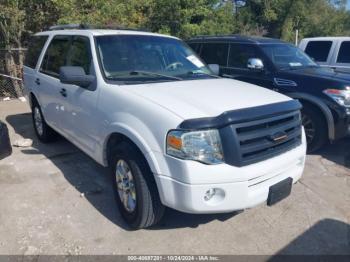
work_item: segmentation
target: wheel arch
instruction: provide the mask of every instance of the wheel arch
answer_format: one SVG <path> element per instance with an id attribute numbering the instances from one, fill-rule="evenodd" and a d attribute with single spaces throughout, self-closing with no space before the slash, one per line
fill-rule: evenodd
<path id="1" fill-rule="evenodd" d="M 317 97 L 308 94 L 300 93 L 288 93 L 288 96 L 293 97 L 291 98 L 298 99 L 303 105 L 303 101 L 310 104 L 320 110 L 324 117 L 326 121 L 328 129 L 328 137 L 331 141 L 335 139 L 335 130 L 334 119 L 333 115 L 331 111 L 328 107 L 322 100 Z"/>
<path id="2" fill-rule="evenodd" d="M 35 103 L 39 104 L 38 100 L 34 93 L 32 92 L 30 92 L 28 97 L 29 99 L 29 104 L 31 108 L 33 107 L 34 103 Z"/>
<path id="3" fill-rule="evenodd" d="M 138 151 L 143 157 L 150 169 L 153 174 L 158 174 L 160 171 L 159 166 L 153 153 L 151 149 L 142 138 L 141 136 L 129 129 L 124 128 L 120 128 L 110 133 L 106 138 L 103 147 L 103 166 L 109 166 L 109 157 L 111 153 L 113 147 L 119 143 L 125 141 L 131 143 Z"/>

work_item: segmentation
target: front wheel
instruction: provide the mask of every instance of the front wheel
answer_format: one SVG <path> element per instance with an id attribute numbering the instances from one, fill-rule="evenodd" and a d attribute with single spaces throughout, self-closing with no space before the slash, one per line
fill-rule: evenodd
<path id="1" fill-rule="evenodd" d="M 137 229 L 149 227 L 159 222 L 163 215 L 164 211 L 164 207 L 160 200 L 158 190 L 152 174 L 145 160 L 140 152 L 131 143 L 125 142 L 120 142 L 112 153 L 111 162 L 112 169 L 113 189 L 115 197 L 120 213 L 131 229 Z"/>
<path id="2" fill-rule="evenodd" d="M 313 107 L 304 104 L 302 111 L 302 123 L 304 127 L 307 141 L 307 151 L 310 153 L 315 151 L 321 148 L 327 141 L 327 125 L 323 116 L 321 112 Z"/>

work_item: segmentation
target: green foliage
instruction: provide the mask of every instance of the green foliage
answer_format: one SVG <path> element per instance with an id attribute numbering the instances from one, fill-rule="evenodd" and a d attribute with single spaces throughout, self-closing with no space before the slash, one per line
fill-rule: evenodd
<path id="1" fill-rule="evenodd" d="M 247 2 L 247 6 L 240 15 L 239 22 L 244 25 L 254 25 L 262 27 L 266 30 L 266 35 L 277 38 L 281 38 L 288 41 L 292 41 L 295 37 L 295 29 L 299 29 L 301 38 L 305 37 L 320 36 L 328 36 L 343 35 L 349 32 L 349 20 L 350 16 L 349 12 L 345 10 L 346 0 L 292 0 L 251 0 Z M 249 20 L 243 20 L 249 17 Z"/>
<path id="2" fill-rule="evenodd" d="M 0 41 L 2 46 L 20 46 L 27 38 L 30 33 L 41 31 L 54 24 L 77 23 L 84 23 L 99 26 L 113 26 L 137 28 L 146 28 L 154 32 L 169 34 L 184 38 L 202 34 L 227 34 L 236 33 L 252 35 L 264 35 L 283 39 L 289 41 L 293 41 L 295 37 L 295 29 L 299 29 L 301 37 L 328 35 L 347 35 L 350 31 L 350 13 L 345 10 L 346 0 L 247 0 L 246 6 L 235 11 L 234 1 L 229 0 L 101 0 L 0 0 Z"/>

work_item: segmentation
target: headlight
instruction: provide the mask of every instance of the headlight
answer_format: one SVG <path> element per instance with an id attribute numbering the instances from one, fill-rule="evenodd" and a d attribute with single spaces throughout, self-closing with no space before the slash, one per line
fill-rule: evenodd
<path id="1" fill-rule="evenodd" d="M 347 107 L 350 107 L 350 87 L 346 87 L 346 89 L 345 90 L 331 89 L 327 89 L 323 91 L 323 92 L 337 102 L 339 105 Z"/>
<path id="2" fill-rule="evenodd" d="M 220 137 L 218 130 L 212 129 L 214 130 L 190 131 L 174 130 L 169 132 L 167 136 L 167 144 L 166 148 L 167 154 L 178 158 L 198 161 L 207 164 L 218 164 L 223 162 L 223 155 L 221 142 Z"/>

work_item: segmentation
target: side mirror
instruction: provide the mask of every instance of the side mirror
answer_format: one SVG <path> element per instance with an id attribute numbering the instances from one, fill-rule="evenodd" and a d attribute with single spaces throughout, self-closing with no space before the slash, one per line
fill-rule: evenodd
<path id="1" fill-rule="evenodd" d="M 208 66 L 211 71 L 212 71 L 214 75 L 219 75 L 219 72 L 220 68 L 218 64 L 209 64 Z"/>
<path id="2" fill-rule="evenodd" d="M 0 160 L 12 154 L 12 147 L 10 141 L 8 130 L 6 125 L 0 121 Z"/>
<path id="3" fill-rule="evenodd" d="M 249 58 L 247 64 L 247 68 L 251 70 L 260 72 L 264 70 L 264 65 L 261 59 L 257 58 Z"/>
<path id="4" fill-rule="evenodd" d="M 95 79 L 95 76 L 91 75 L 87 75 L 82 67 L 76 66 L 62 66 L 64 67 L 60 67 L 60 73 L 59 78 L 61 83 L 77 85 L 84 88 L 88 88 Z"/>

